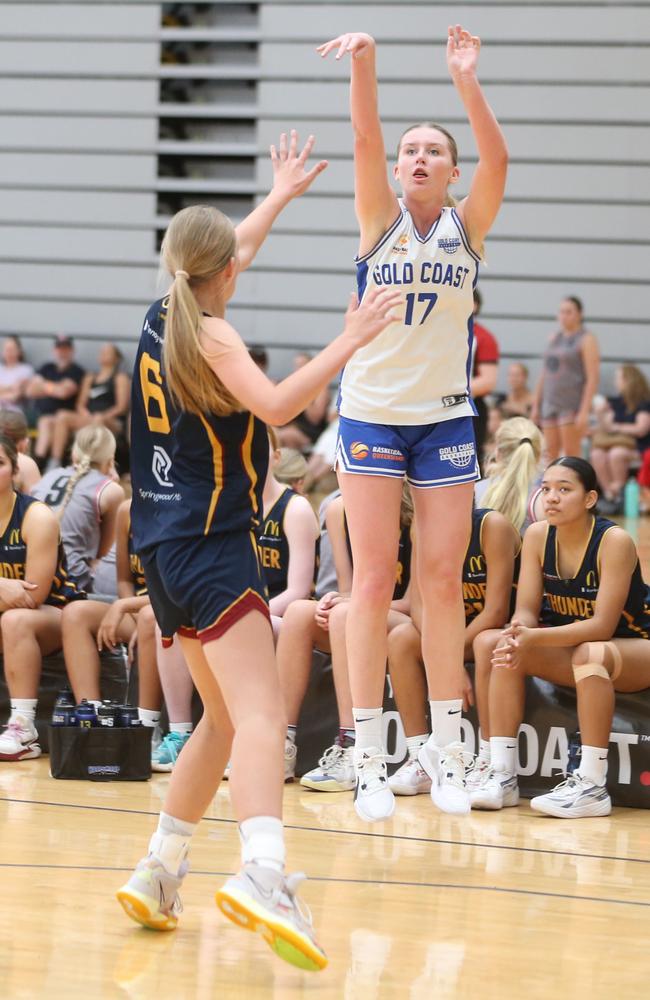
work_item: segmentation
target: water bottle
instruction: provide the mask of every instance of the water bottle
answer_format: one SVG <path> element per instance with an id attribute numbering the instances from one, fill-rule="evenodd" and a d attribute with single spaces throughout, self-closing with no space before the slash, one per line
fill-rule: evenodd
<path id="1" fill-rule="evenodd" d="M 104 700 L 101 705 L 97 707 L 97 717 L 99 726 L 112 728 L 118 726 L 119 706 L 109 700 Z"/>
<path id="2" fill-rule="evenodd" d="M 139 715 L 137 707 L 126 705 L 118 706 L 118 725 L 125 728 L 137 727 L 142 725 Z"/>
<path id="3" fill-rule="evenodd" d="M 566 771 L 567 775 L 573 774 L 578 768 L 581 762 L 581 736 L 580 731 L 576 731 L 569 736 L 568 745 L 568 758 Z"/>
<path id="4" fill-rule="evenodd" d="M 68 686 L 60 691 L 54 703 L 51 721 L 51 726 L 71 726 L 75 725 L 75 705 L 72 692 Z"/>
<path id="5" fill-rule="evenodd" d="M 637 478 L 633 477 L 627 480 L 624 490 L 624 516 L 627 518 L 639 518 L 640 490 Z"/>
<path id="6" fill-rule="evenodd" d="M 82 699 L 75 709 L 75 713 L 76 725 L 80 728 L 91 728 L 96 727 L 98 723 L 96 710 L 94 704 L 86 699 Z"/>

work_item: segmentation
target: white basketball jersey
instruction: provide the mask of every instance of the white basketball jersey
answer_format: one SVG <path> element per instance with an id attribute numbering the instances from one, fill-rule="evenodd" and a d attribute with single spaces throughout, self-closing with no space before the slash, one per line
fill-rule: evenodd
<path id="1" fill-rule="evenodd" d="M 341 380 L 339 409 L 342 416 L 371 423 L 413 425 L 434 423 L 476 413 L 468 393 L 471 368 L 473 289 L 478 273 L 479 257 L 471 248 L 462 224 L 454 209 L 445 207 L 425 237 L 419 234 L 406 207 L 400 203 L 401 215 L 369 253 L 356 259 L 359 299 L 371 286 L 398 287 L 405 295 L 405 313 L 402 322 L 392 324 L 369 344 L 357 351 L 346 365 Z"/>

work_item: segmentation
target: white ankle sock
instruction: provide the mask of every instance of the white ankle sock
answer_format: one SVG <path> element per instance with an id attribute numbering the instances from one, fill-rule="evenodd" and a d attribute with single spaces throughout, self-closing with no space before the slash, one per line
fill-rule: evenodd
<path id="1" fill-rule="evenodd" d="M 517 759 L 517 737 L 490 737 L 490 750 L 491 766 L 493 770 L 507 775 L 512 776 L 516 773 Z"/>
<path id="2" fill-rule="evenodd" d="M 297 725 L 288 725 L 287 728 L 286 739 L 290 741 L 294 746 L 296 742 L 297 730 Z"/>
<path id="3" fill-rule="evenodd" d="M 486 763 L 490 764 L 491 760 L 490 741 L 481 738 L 480 740 L 478 758 Z"/>
<path id="4" fill-rule="evenodd" d="M 33 724 L 35 719 L 37 703 L 37 699 L 17 699 L 11 698 L 11 719 L 18 714 Z"/>
<path id="5" fill-rule="evenodd" d="M 380 707 L 371 709 L 353 708 L 353 716 L 355 728 L 355 745 L 356 749 L 376 747 L 383 750 L 383 732 L 382 721 L 383 709 Z"/>
<path id="6" fill-rule="evenodd" d="M 272 868 L 280 872 L 284 871 L 286 853 L 282 820 L 276 817 L 266 816 L 256 816 L 243 821 L 239 826 L 240 837 L 242 844 L 242 864 L 255 863 Z"/>
<path id="7" fill-rule="evenodd" d="M 190 734 L 193 730 L 193 726 L 192 722 L 172 723 L 170 721 L 169 728 L 170 733 L 185 734 Z"/>
<path id="8" fill-rule="evenodd" d="M 583 745 L 580 765 L 577 769 L 578 774 L 600 786 L 605 785 L 607 776 L 608 760 L 608 749 Z"/>
<path id="9" fill-rule="evenodd" d="M 423 734 L 410 737 L 406 737 L 406 742 L 409 758 L 413 758 L 417 756 L 418 749 L 427 742 L 428 736 L 427 734 Z"/>
<path id="10" fill-rule="evenodd" d="M 160 711 L 153 711 L 138 707 L 138 716 L 140 721 L 144 727 L 154 728 L 159 723 L 161 715 Z"/>
<path id="11" fill-rule="evenodd" d="M 432 732 L 428 742 L 431 746 L 444 747 L 452 743 L 461 742 L 461 734 L 460 723 L 462 715 L 462 698 L 442 701 L 429 701 L 431 714 Z"/>
<path id="12" fill-rule="evenodd" d="M 178 875 L 180 867 L 188 852 L 190 841 L 197 824 L 184 821 L 161 812 L 157 831 L 152 835 L 149 846 L 149 853 L 155 855 L 172 875 Z"/>

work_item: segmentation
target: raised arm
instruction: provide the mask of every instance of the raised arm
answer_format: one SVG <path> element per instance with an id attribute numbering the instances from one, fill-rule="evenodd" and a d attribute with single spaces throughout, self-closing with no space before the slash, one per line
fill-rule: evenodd
<path id="1" fill-rule="evenodd" d="M 359 308 L 354 295 L 345 317 L 344 331 L 313 359 L 278 384 L 272 383 L 252 360 L 237 333 L 225 320 L 211 318 L 204 320 L 202 340 L 207 362 L 218 377 L 242 405 L 267 423 L 277 427 L 288 423 L 310 403 L 322 388 L 330 383 L 354 352 L 387 327 L 394 320 L 393 311 L 402 301 L 399 291 L 388 289 L 371 289 Z"/>
<path id="2" fill-rule="evenodd" d="M 479 160 L 472 179 L 468 196 L 459 205 L 458 210 L 472 245 L 479 248 L 492 225 L 503 201 L 508 161 L 508 151 L 503 133 L 485 97 L 477 77 L 477 68 L 481 42 L 477 36 L 473 36 L 459 25 L 448 28 L 447 62 L 450 75 L 466 111 L 478 151 Z"/>
<path id="3" fill-rule="evenodd" d="M 307 171 L 305 166 L 315 141 L 314 136 L 310 136 L 301 153 L 297 151 L 298 139 L 297 132 L 292 129 L 288 142 L 286 132 L 280 135 L 279 151 L 273 144 L 270 149 L 273 172 L 273 185 L 269 194 L 236 228 L 238 247 L 239 270 L 244 270 L 249 267 L 269 232 L 273 223 L 282 210 L 292 199 L 301 195 L 308 189 L 314 180 L 327 166 L 327 161 L 323 160 Z"/>
<path id="4" fill-rule="evenodd" d="M 355 208 L 360 227 L 360 255 L 368 252 L 397 217 L 399 212 L 397 197 L 388 180 L 385 148 L 379 115 L 375 58 L 376 48 L 374 39 L 366 33 L 346 33 L 319 46 L 317 50 L 323 58 L 336 49 L 337 61 L 349 53 L 351 60 L 351 81 L 350 100 L 351 120 L 354 136 Z"/>

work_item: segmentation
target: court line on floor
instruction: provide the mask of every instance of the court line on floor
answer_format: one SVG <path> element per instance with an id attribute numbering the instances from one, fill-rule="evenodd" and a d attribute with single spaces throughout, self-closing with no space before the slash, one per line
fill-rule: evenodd
<path id="1" fill-rule="evenodd" d="M 333 884 L 347 884 L 363 886 L 374 886 L 407 888 L 446 889 L 493 892 L 503 894 L 512 894 L 584 902 L 612 904 L 650 908 L 650 901 L 639 901 L 619 899 L 614 897 L 602 897 L 575 895 L 567 893 L 555 893 L 530 889 L 503 887 L 492 885 L 475 885 L 456 883 L 421 882 L 400 880 L 340 878 L 324 876 L 309 876 L 309 881 Z M 63 865 L 40 863 L 20 863 L 0 862 L 0 869 L 23 869 L 56 871 L 131 872 L 132 868 L 113 866 L 75 865 Z M 218 878 L 230 878 L 235 872 L 199 870 L 191 870 L 191 875 Z"/>
<path id="2" fill-rule="evenodd" d="M 612 855 L 592 854 L 570 851 L 564 851 L 541 847 L 529 847 L 437 838 L 418 837 L 402 834 L 387 834 L 376 832 L 305 826 L 296 824 L 284 823 L 285 830 L 353 836 L 393 841 L 393 840 L 447 846 L 477 848 L 536 854 L 548 854 L 552 856 L 608 861 L 617 861 L 650 865 L 650 858 L 638 858 Z M 55 802 L 44 800 L 24 800 L 0 796 L 0 802 L 4 802 L 76 809 L 157 817 L 159 813 L 154 811 L 110 806 L 103 806 L 74 803 Z M 202 822 L 236 825 L 235 819 L 205 816 Z"/>

